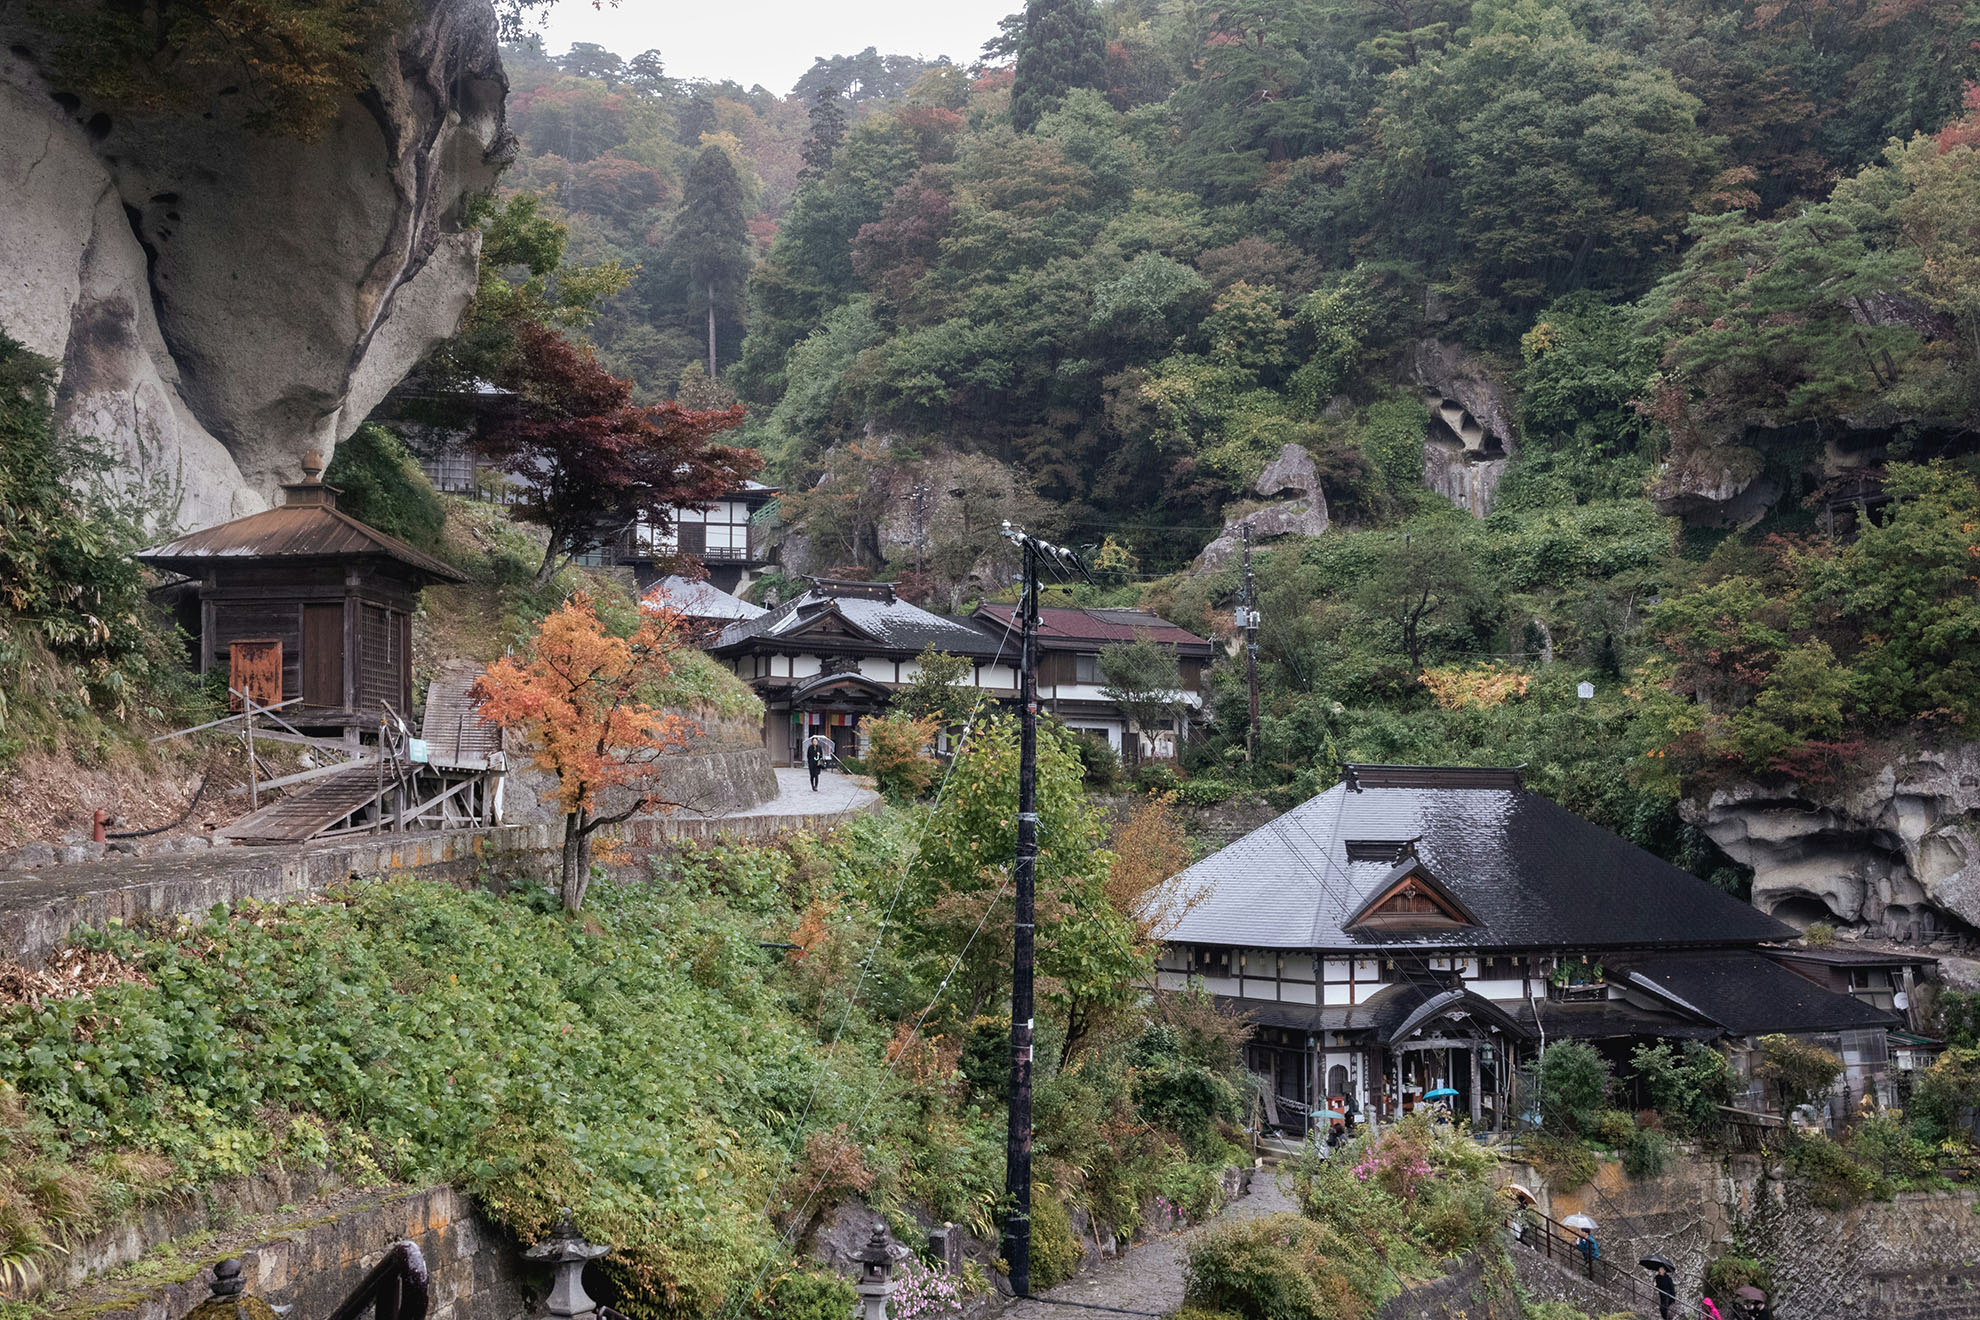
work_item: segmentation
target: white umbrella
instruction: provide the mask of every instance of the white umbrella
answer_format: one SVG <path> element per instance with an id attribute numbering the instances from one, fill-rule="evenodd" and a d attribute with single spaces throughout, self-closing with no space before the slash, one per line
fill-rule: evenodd
<path id="1" fill-rule="evenodd" d="M 1575 1229 L 1587 1229 L 1592 1232 L 1599 1226 L 1593 1219 L 1584 1214 L 1577 1213 L 1567 1216 L 1561 1221 L 1564 1226 Z"/>

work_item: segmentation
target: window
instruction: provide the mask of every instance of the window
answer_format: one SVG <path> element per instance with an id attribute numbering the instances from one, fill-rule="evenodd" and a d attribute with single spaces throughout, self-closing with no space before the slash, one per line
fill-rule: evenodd
<path id="1" fill-rule="evenodd" d="M 1848 971 L 1848 989 L 1852 997 L 1878 1008 L 1891 1009 L 1895 1007 L 1895 988 L 1891 971 L 1884 968 L 1853 968 Z"/>
<path id="2" fill-rule="evenodd" d="M 1100 671 L 1099 656 L 1095 654 L 1077 654 L 1074 658 L 1075 682 L 1083 684 L 1092 684 L 1097 685 L 1103 683 L 1104 679 Z"/>

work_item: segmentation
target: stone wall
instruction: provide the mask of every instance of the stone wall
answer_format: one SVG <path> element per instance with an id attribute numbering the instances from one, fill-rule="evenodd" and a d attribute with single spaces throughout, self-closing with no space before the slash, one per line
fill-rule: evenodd
<path id="1" fill-rule="evenodd" d="M 284 1206 L 289 1215 L 257 1216 L 245 1230 L 234 1226 L 270 1196 L 303 1189 L 274 1174 L 178 1209 L 154 1213 L 180 1235 L 199 1232 L 199 1257 L 187 1260 L 182 1250 L 151 1269 L 43 1299 L 41 1309 L 50 1316 L 87 1315 L 90 1320 L 179 1320 L 209 1295 L 214 1262 L 240 1258 L 248 1293 L 279 1307 L 293 1306 L 300 1318 L 327 1316 L 351 1293 L 395 1241 L 408 1238 L 419 1246 L 430 1271 L 431 1320 L 520 1320 L 533 1314 L 544 1282 L 523 1260 L 517 1245 L 478 1214 L 467 1197 L 451 1187 L 339 1193 L 304 1207 Z M 136 1257 L 98 1242 L 84 1246 L 71 1273 L 107 1271 Z M 116 1238 L 130 1242 L 145 1237 L 146 1216 L 116 1229 Z"/>
<path id="2" fill-rule="evenodd" d="M 1379 1313 L 1380 1320 L 1521 1320 L 1522 1308 L 1513 1284 L 1513 1273 L 1503 1253 L 1493 1244 L 1468 1255 L 1456 1270 L 1436 1280 L 1410 1286 L 1386 1304 Z"/>
<path id="3" fill-rule="evenodd" d="M 1849 1316 L 1872 1320 L 1913 1320 L 1967 1313 L 1944 1310 L 1950 1296 L 1967 1296 L 1958 1280 L 1972 1275 L 1980 1283 L 1980 1196 L 1973 1191 L 1903 1194 L 1888 1202 L 1872 1201 L 1839 1210 L 1814 1205 L 1802 1183 L 1779 1176 L 1781 1170 L 1757 1156 L 1716 1157 L 1687 1152 L 1656 1179 L 1630 1180 L 1617 1163 L 1605 1162 L 1593 1184 L 1571 1193 L 1550 1192 L 1533 1166 L 1509 1162 L 1507 1176 L 1534 1194 L 1542 1210 L 1558 1219 L 1573 1213 L 1587 1213 L 1601 1225 L 1597 1233 L 1605 1259 L 1620 1261 L 1660 1252 L 1677 1264 L 1681 1297 L 1698 1297 L 1705 1266 L 1735 1240 L 1773 1271 L 1778 1314 L 1783 1318 Z"/>

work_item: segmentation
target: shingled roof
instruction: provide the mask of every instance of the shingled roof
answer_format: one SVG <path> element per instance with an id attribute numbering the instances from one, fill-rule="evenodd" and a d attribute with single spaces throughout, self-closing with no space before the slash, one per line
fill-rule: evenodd
<path id="1" fill-rule="evenodd" d="M 1215 644 L 1147 611 L 1124 609 L 1041 607 L 1038 635 L 1040 646 L 1055 649 L 1072 649 L 1083 645 L 1096 646 L 1130 642 L 1143 634 L 1188 653 L 1212 654 Z M 971 618 L 999 637 L 1008 629 L 1015 630 L 1017 606 L 1009 604 L 981 604 Z"/>
<path id="2" fill-rule="evenodd" d="M 1727 952 L 1710 954 L 1674 954 L 1627 960 L 1622 970 L 1637 985 L 1726 1027 L 1734 1036 L 1774 1032 L 1793 1033 L 1901 1026 L 1900 1015 L 1826 989 L 1772 960 L 1754 953 Z"/>
<path id="3" fill-rule="evenodd" d="M 239 563 L 251 560 L 343 560 L 373 558 L 396 562 L 420 577 L 442 582 L 466 582 L 466 575 L 448 564 L 325 504 L 287 504 L 194 532 L 137 553 L 136 559 L 158 568 L 197 578 L 216 564 Z"/>
<path id="4" fill-rule="evenodd" d="M 1169 903 L 1185 913 L 1164 937 L 1172 942 L 1269 948 L 1457 947 L 1594 951 L 1650 946 L 1747 946 L 1792 935 L 1784 924 L 1519 785 L 1517 772 L 1501 769 L 1354 766 L 1345 781 L 1198 862 L 1168 882 Z M 1343 928 L 1392 873 L 1405 844 L 1482 925 L 1478 927 L 1415 931 Z"/>
<path id="5" fill-rule="evenodd" d="M 1008 658 L 1015 653 L 1015 642 L 1005 649 L 996 638 L 961 621 L 937 615 L 894 596 L 885 584 L 841 584 L 817 586 L 761 617 L 739 621 L 726 627 L 708 650 L 714 655 L 731 655 L 747 648 L 750 642 L 783 642 L 782 650 L 804 649 L 799 639 L 810 632 L 837 650 L 849 649 L 846 644 L 864 642 L 880 650 L 915 655 L 930 645 L 949 653 L 990 661 L 1001 652 Z M 836 622 L 851 636 L 827 637 Z"/>

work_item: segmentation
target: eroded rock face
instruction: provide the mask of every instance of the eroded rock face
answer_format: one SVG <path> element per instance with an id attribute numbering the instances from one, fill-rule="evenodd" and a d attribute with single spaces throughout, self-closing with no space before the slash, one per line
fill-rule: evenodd
<path id="1" fill-rule="evenodd" d="M 1424 445 L 1424 485 L 1480 518 L 1489 512 L 1493 495 L 1508 465 L 1514 444 L 1508 404 L 1489 364 L 1459 347 L 1433 338 L 1416 343 L 1409 357 L 1409 375 L 1420 391 L 1429 416 Z"/>
<path id="2" fill-rule="evenodd" d="M 1240 556 L 1247 527 L 1255 544 L 1291 536 L 1317 537 L 1330 527 L 1328 507 L 1315 462 L 1305 447 L 1288 443 L 1265 468 L 1252 487 L 1256 494 L 1274 502 L 1225 521 L 1222 531 L 1199 555 L 1196 566 L 1203 571 L 1215 571 Z"/>
<path id="3" fill-rule="evenodd" d="M 1753 902 L 1762 909 L 1803 926 L 1815 920 L 1838 920 L 1915 938 L 1946 928 L 1980 927 L 1980 743 L 1966 743 L 1883 766 L 1867 786 L 1823 797 L 1806 789 L 1788 791 L 1749 784 L 1716 791 L 1705 803 L 1684 803 L 1684 814 L 1735 860 L 1754 868 Z"/>
<path id="4" fill-rule="evenodd" d="M 0 171 L 0 328 L 60 365 L 59 421 L 114 445 L 127 463 L 126 479 L 171 487 L 179 526 L 206 524 L 265 506 L 277 482 L 292 478 L 299 454 L 315 447 L 327 455 L 430 345 L 453 331 L 474 287 L 479 237 L 459 228 L 462 196 L 486 188 L 514 148 L 501 114 L 506 88 L 489 0 L 427 0 L 364 96 L 352 98 L 318 142 L 250 133 L 230 103 L 205 118 L 119 116 L 115 109 L 80 102 L 44 77 L 45 37 L 17 16 L 0 17 Z"/>

